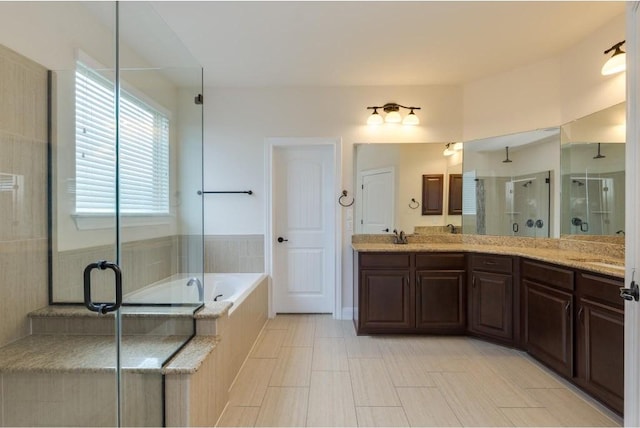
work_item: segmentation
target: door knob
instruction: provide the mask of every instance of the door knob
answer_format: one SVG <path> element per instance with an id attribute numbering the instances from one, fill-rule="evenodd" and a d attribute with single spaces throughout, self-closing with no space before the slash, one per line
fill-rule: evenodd
<path id="1" fill-rule="evenodd" d="M 385 229 L 381 230 L 384 232 L 389 232 L 389 228 L 387 228 Z"/>
<path id="2" fill-rule="evenodd" d="M 287 240 L 289 239 L 285 239 L 282 237 L 278 237 L 277 240 L 280 243 L 289 241 Z"/>

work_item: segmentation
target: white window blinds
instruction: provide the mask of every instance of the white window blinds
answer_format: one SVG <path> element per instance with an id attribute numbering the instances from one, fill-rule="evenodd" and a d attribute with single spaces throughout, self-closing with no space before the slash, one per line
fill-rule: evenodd
<path id="1" fill-rule="evenodd" d="M 110 214 L 115 212 L 115 129 L 114 86 L 112 82 L 78 62 L 76 73 L 76 214 Z M 120 184 L 120 212 L 126 214 L 167 214 L 169 210 L 169 118 L 125 91 L 121 89 L 120 116 L 120 162 L 119 166 Z"/>

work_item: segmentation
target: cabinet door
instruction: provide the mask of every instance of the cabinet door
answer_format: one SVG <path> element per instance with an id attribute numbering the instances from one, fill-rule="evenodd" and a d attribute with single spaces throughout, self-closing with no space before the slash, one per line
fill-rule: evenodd
<path id="1" fill-rule="evenodd" d="M 525 345 L 528 352 L 560 373 L 568 377 L 573 376 L 573 337 L 572 294 L 554 290 L 529 280 L 523 280 L 522 283 L 525 289 Z"/>
<path id="2" fill-rule="evenodd" d="M 583 387 L 614 409 L 621 413 L 623 412 L 624 382 L 624 310 L 581 298 L 578 305 L 577 346 L 577 356 L 576 360 L 578 381 Z"/>
<path id="3" fill-rule="evenodd" d="M 410 270 L 362 270 L 360 287 L 360 327 L 363 332 L 380 332 L 413 328 L 415 323 L 412 303 L 415 297 L 410 282 Z"/>
<path id="4" fill-rule="evenodd" d="M 417 271 L 416 276 L 417 285 L 416 292 L 416 327 L 422 331 L 437 332 L 462 332 L 465 328 L 466 320 L 464 306 L 464 285 L 465 271 Z"/>
<path id="5" fill-rule="evenodd" d="M 499 339 L 513 340 L 513 297 L 512 275 L 473 271 L 472 276 L 472 297 L 471 324 L 470 329 L 475 332 Z"/>

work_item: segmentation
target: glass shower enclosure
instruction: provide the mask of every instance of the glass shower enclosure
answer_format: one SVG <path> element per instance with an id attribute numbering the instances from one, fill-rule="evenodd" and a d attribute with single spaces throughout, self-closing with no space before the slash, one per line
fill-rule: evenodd
<path id="1" fill-rule="evenodd" d="M 193 313 L 203 302 L 203 217 L 202 198 L 198 193 L 202 186 L 202 69 L 148 2 L 80 2 L 66 5 L 84 24 L 85 33 L 74 34 L 74 62 L 67 68 L 50 72 L 50 303 L 86 318 L 83 334 L 87 343 L 101 353 L 95 387 L 108 397 L 103 404 L 104 411 L 92 422 L 96 425 L 163 425 L 163 390 L 162 367 L 194 334 Z"/>

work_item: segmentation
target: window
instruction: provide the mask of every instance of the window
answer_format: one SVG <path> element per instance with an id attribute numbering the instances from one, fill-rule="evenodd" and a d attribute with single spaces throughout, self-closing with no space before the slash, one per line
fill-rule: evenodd
<path id="1" fill-rule="evenodd" d="M 115 206 L 115 145 L 114 86 L 112 82 L 78 62 L 76 77 L 76 214 L 113 214 Z M 124 214 L 169 214 L 169 121 L 168 117 L 126 91 L 121 90 L 120 117 L 120 162 L 119 166 L 120 184 L 120 212 Z"/>

